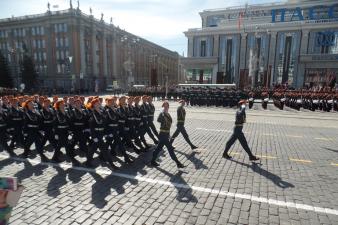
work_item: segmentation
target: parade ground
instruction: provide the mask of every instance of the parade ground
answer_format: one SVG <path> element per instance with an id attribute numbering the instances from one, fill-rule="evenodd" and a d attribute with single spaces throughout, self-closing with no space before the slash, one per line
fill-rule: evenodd
<path id="1" fill-rule="evenodd" d="M 174 142 L 178 159 L 187 167 L 178 169 L 165 150 L 159 160 L 160 165 L 157 169 L 149 165 L 153 149 L 139 156 L 131 151 L 135 163 L 129 165 L 117 163 L 123 158 L 115 159 L 115 164 L 121 166 L 119 170 L 111 170 L 97 161 L 97 166 L 94 170 L 84 167 L 72 167 L 71 163 L 66 161 L 59 164 L 49 163 L 41 163 L 39 156 L 33 156 L 28 160 L 18 157 L 10 157 L 4 152 L 0 153 L 0 176 L 17 176 L 25 188 L 19 203 L 13 211 L 10 224 L 119 224 L 123 225 L 132 224 L 144 225 L 159 224 L 261 224 L 301 224 L 305 225 L 318 224 L 338 224 L 338 113 L 298 111 L 287 108 L 282 112 L 269 103 L 268 110 L 263 110 L 260 104 L 255 104 L 252 110 L 247 109 L 247 121 L 243 130 L 251 150 L 262 160 L 252 163 L 238 142 L 231 148 L 232 161 L 222 158 L 224 147 L 233 130 L 236 109 L 209 107 L 186 107 L 186 128 L 191 140 L 199 148 L 192 151 L 181 135 Z M 174 121 L 171 132 L 175 129 L 177 103 L 171 103 L 169 111 Z M 155 121 L 159 112 L 161 103 L 156 101 Z M 85 158 L 77 156 L 78 161 L 83 162 Z M 52 152 L 45 153 L 51 158 Z M 17 154 L 23 153 L 19 148 Z"/>

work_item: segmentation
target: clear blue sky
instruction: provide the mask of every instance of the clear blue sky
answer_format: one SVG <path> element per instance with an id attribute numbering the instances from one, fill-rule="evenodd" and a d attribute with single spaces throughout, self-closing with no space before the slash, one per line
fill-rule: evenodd
<path id="1" fill-rule="evenodd" d="M 254 4 L 270 2 L 275 2 L 271 0 L 175 0 L 90 0 L 80 0 L 80 8 L 84 13 L 89 14 L 89 8 L 91 7 L 96 18 L 100 18 L 103 12 L 106 23 L 110 21 L 110 17 L 113 17 L 113 23 L 123 29 L 147 39 L 171 50 L 176 51 L 180 54 L 184 53 L 186 56 L 187 48 L 187 40 L 183 33 L 190 28 L 196 28 L 201 27 L 201 20 L 198 13 L 206 9 L 222 8 L 232 6 L 245 5 L 245 3 Z M 13 16 L 19 16 L 42 13 L 46 11 L 48 0 L 1 0 L 0 3 L 0 18 L 5 18 Z M 51 10 L 59 10 L 69 8 L 69 0 L 49 0 L 51 6 Z M 73 7 L 77 7 L 77 0 L 72 0 Z M 58 4 L 58 9 L 52 7 Z"/>

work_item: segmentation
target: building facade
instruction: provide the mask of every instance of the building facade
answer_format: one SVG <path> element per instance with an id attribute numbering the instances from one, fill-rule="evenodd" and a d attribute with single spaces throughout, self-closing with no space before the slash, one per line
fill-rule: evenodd
<path id="1" fill-rule="evenodd" d="M 188 39 L 188 57 L 181 61 L 187 70 L 187 81 L 194 83 L 234 83 L 239 87 L 271 86 L 275 84 L 287 84 L 294 87 L 313 86 L 333 85 L 338 78 L 338 1 L 327 0 L 297 1 L 291 0 L 287 2 L 253 5 L 248 5 L 241 7 L 233 7 L 224 9 L 206 10 L 200 13 L 202 20 L 202 28 L 190 29 L 184 33 Z"/>
<path id="2" fill-rule="evenodd" d="M 116 84 L 120 87 L 126 88 L 136 84 L 151 86 L 162 85 L 168 80 L 169 84 L 177 83 L 178 75 L 178 64 L 179 58 L 178 54 L 123 30 L 112 24 L 108 24 L 89 15 L 82 13 L 80 9 L 72 7 L 62 11 L 48 11 L 42 14 L 8 18 L 0 20 L 0 51 L 7 58 L 12 69 L 12 74 L 17 87 L 21 82 L 21 67 L 24 51 L 32 57 L 39 79 L 40 87 L 60 89 L 66 91 L 73 89 L 93 90 L 97 88 L 104 90 L 106 86 Z"/>

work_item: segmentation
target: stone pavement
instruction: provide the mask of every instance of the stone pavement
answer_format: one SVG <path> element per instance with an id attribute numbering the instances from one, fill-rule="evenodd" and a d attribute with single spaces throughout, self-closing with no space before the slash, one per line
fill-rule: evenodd
<path id="1" fill-rule="evenodd" d="M 10 158 L 4 153 L 0 153 L 0 175 L 17 176 L 26 188 L 18 206 L 14 209 L 10 224 L 180 224 L 328 224 L 338 224 L 338 118 L 336 113 L 304 112 L 296 112 L 290 109 L 281 112 L 271 105 L 265 112 L 256 103 L 253 110 L 247 110 L 247 122 L 244 131 L 253 152 L 263 158 L 257 163 L 251 163 L 237 141 L 231 150 L 234 160 L 226 160 L 221 157 L 226 142 L 231 134 L 235 117 L 235 109 L 196 107 L 187 107 L 187 120 L 186 127 L 192 141 L 201 148 L 191 151 L 181 135 L 175 141 L 177 157 L 188 167 L 178 170 L 166 151 L 161 155 L 159 168 L 152 168 L 148 166 L 151 156 L 151 152 L 138 157 L 132 152 L 136 162 L 130 166 L 121 164 L 121 169 L 113 172 L 103 165 L 98 165 L 97 169 L 85 169 L 81 167 L 72 167 L 67 161 L 57 165 L 50 163 L 41 163 L 38 155 L 23 161 L 20 157 Z M 172 103 L 170 112 L 176 122 L 176 103 Z M 156 101 L 157 113 L 160 103 Z"/>

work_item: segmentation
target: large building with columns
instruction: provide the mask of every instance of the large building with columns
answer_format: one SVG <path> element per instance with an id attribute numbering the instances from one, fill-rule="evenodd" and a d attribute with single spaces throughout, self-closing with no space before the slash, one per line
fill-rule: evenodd
<path id="1" fill-rule="evenodd" d="M 21 74 L 23 54 L 28 54 L 32 57 L 39 79 L 40 87 L 61 89 L 65 91 L 82 89 L 91 91 L 98 87 L 102 91 L 109 85 L 117 84 L 119 87 L 126 88 L 135 84 L 151 86 L 164 85 L 167 80 L 170 85 L 178 82 L 179 56 L 178 54 L 137 36 L 127 32 L 112 24 L 108 24 L 101 19 L 97 19 L 90 15 L 85 15 L 80 9 L 71 7 L 69 9 L 60 11 L 52 11 L 48 9 L 46 13 L 35 15 L 8 18 L 0 20 L 0 51 L 8 59 L 16 86 L 21 83 Z"/>
<path id="2" fill-rule="evenodd" d="M 200 13 L 202 21 L 202 28 L 190 29 L 184 33 L 188 39 L 188 56 L 182 60 L 187 72 L 187 82 L 194 83 L 234 83 L 240 88 L 260 86 L 271 86 L 275 84 L 287 84 L 294 87 L 334 85 L 338 78 L 338 1 L 320 0 L 290 0 L 285 2 L 253 5 L 247 5 L 239 7 L 231 7 L 223 9 L 205 10 Z"/>

